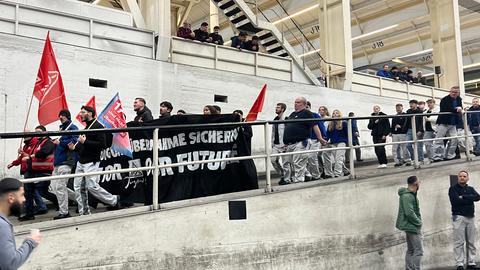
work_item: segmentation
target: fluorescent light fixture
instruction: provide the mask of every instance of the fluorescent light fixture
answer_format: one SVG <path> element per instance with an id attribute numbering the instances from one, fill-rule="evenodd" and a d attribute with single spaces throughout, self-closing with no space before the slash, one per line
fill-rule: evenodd
<path id="1" fill-rule="evenodd" d="M 224 41 L 224 45 L 231 44 L 232 42 L 233 41 L 229 40 L 225 42 Z"/>
<path id="2" fill-rule="evenodd" d="M 102 0 L 96 0 L 91 3 L 94 5 L 98 5 L 98 3 Z"/>
<path id="3" fill-rule="evenodd" d="M 463 69 L 466 69 L 475 67 L 480 66 L 480 63 L 475 63 L 471 64 L 463 66 Z"/>
<path id="4" fill-rule="evenodd" d="M 403 58 L 419 55 L 430 52 L 434 51 L 433 50 L 433 48 L 429 49 L 428 49 L 413 53 L 398 57 L 396 58 Z"/>
<path id="5" fill-rule="evenodd" d="M 321 51 L 321 49 L 315 49 L 317 50 L 310 51 L 303 54 L 299 55 L 299 57 L 302 57 L 313 54 L 317 52 Z"/>
<path id="6" fill-rule="evenodd" d="M 480 82 L 480 79 L 473 79 L 475 80 L 465 81 L 464 84 L 466 84 L 476 83 Z"/>
<path id="7" fill-rule="evenodd" d="M 278 20 L 272 23 L 274 24 L 274 25 L 282 22 L 291 18 L 298 16 L 316 8 L 320 5 L 318 4 L 314 4 L 316 5 L 311 6 L 299 11 L 292 14 L 288 16 Z"/>
<path id="8" fill-rule="evenodd" d="M 350 39 L 353 41 L 367 37 L 373 35 L 377 34 L 381 32 L 382 32 L 396 28 L 399 24 L 395 24 L 395 25 L 390 26 L 380 29 L 364 34 L 360 35 Z"/>
<path id="9" fill-rule="evenodd" d="M 422 75 L 424 76 L 422 77 L 427 77 L 435 75 L 435 73 L 427 73 Z"/>

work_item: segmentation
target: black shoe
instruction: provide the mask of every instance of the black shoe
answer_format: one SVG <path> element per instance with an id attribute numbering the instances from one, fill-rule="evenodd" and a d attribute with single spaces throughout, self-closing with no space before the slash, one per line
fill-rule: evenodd
<path id="1" fill-rule="evenodd" d="M 283 179 L 282 179 L 277 183 L 280 185 L 286 185 L 290 183 L 288 182 Z"/>
<path id="2" fill-rule="evenodd" d="M 313 178 L 310 176 L 305 176 L 304 181 L 307 182 L 312 181 Z"/>
<path id="3" fill-rule="evenodd" d="M 109 211 L 113 210 L 117 210 L 122 209 L 121 203 L 120 201 L 120 197 L 121 196 L 117 195 L 117 203 L 115 205 L 111 206 L 107 206 L 106 210 L 107 209 Z"/>
<path id="4" fill-rule="evenodd" d="M 404 164 L 399 163 L 397 163 L 393 165 L 395 166 L 393 167 L 400 167 Z"/>
<path id="5" fill-rule="evenodd" d="M 346 172 L 342 175 L 345 176 L 349 176 L 350 174 L 350 172 Z"/>
<path id="6" fill-rule="evenodd" d="M 327 176 L 326 174 L 325 179 L 334 178 L 332 176 L 328 175 Z"/>
<path id="7" fill-rule="evenodd" d="M 459 266 L 455 269 L 458 270 L 464 270 L 466 269 L 462 266 Z"/>
<path id="8" fill-rule="evenodd" d="M 468 264 L 467 269 L 478 269 L 476 270 L 480 269 L 480 268 L 475 265 L 469 265 Z"/>
<path id="9" fill-rule="evenodd" d="M 57 220 L 62 219 L 69 218 L 71 217 L 69 213 L 65 214 L 60 214 L 54 217 L 53 220 Z"/>
<path id="10" fill-rule="evenodd" d="M 48 213 L 48 209 L 44 209 L 46 210 L 40 210 L 36 211 L 36 213 L 34 214 L 39 215 L 43 215 Z"/>
<path id="11" fill-rule="evenodd" d="M 35 216 L 31 215 L 25 215 L 18 218 L 18 220 L 22 222 L 22 221 L 26 221 L 35 220 Z"/>
<path id="12" fill-rule="evenodd" d="M 359 162 L 363 162 L 365 160 L 361 159 L 359 159 L 355 161 Z"/>

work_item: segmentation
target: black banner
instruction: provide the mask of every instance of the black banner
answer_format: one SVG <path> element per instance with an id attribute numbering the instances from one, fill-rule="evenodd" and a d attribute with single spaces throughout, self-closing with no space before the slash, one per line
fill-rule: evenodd
<path id="1" fill-rule="evenodd" d="M 226 162 L 214 162 L 169 168 L 163 168 L 159 170 L 159 202 L 166 202 L 247 190 L 258 188 L 257 175 L 253 160 L 249 160 Z M 201 160 L 207 160 L 250 155 L 250 134 L 244 132 L 244 128 L 240 126 L 229 125 L 218 127 L 206 127 L 191 129 L 159 129 L 159 164 L 167 164 Z M 152 178 L 153 170 L 130 173 L 102 175 L 100 185 L 113 194 L 120 195 L 123 202 L 139 202 L 147 204 L 152 204 Z M 152 166 L 153 130 L 129 132 L 133 153 L 133 159 L 119 154 L 109 149 L 102 151 L 100 169 L 105 171 L 126 168 L 135 168 Z M 128 123 L 128 127 L 212 123 L 239 122 L 238 115 L 176 115 L 167 118 L 159 119 L 144 123 Z"/>

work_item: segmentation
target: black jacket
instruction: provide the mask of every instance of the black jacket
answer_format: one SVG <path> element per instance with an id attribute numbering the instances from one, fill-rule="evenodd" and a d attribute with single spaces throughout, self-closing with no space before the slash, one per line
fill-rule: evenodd
<path id="1" fill-rule="evenodd" d="M 218 45 L 223 45 L 224 43 L 223 37 L 219 34 L 214 33 L 210 33 L 209 36 L 211 39 L 212 37 L 212 43 L 214 43 Z"/>
<path id="2" fill-rule="evenodd" d="M 456 110 L 454 106 L 453 105 L 453 99 L 449 96 L 451 95 L 448 95 L 441 99 L 440 106 L 440 112 L 452 112 L 456 114 L 444 115 L 439 115 L 437 119 L 437 124 L 450 125 L 455 125 L 460 122 L 461 116 L 461 114 L 456 112 Z M 462 99 L 460 96 L 456 98 L 456 107 L 462 107 L 463 109 Z"/>
<path id="3" fill-rule="evenodd" d="M 195 31 L 194 29 L 195 39 L 196 40 L 203 42 L 206 42 L 209 37 L 209 33 L 207 32 L 205 32 L 200 29 L 196 29 Z"/>
<path id="4" fill-rule="evenodd" d="M 134 119 L 134 122 L 139 122 L 139 120 L 142 120 L 142 122 L 145 122 L 153 120 L 153 117 L 150 109 L 146 106 L 144 106 L 144 109 L 140 111 L 136 111 L 137 115 Z"/>
<path id="5" fill-rule="evenodd" d="M 449 188 L 449 196 L 451 204 L 452 211 L 452 215 L 458 215 L 468 217 L 474 217 L 474 213 L 475 211 L 474 206 L 474 202 L 480 200 L 480 195 L 476 192 L 474 188 L 467 185 L 463 187 L 457 184 Z M 459 196 L 462 196 L 461 200 Z"/>
<path id="6" fill-rule="evenodd" d="M 402 113 L 401 115 L 396 116 L 392 118 L 391 131 L 392 134 L 406 134 L 407 130 L 405 129 L 406 125 L 405 123 L 407 119 L 404 114 L 406 113 Z M 396 129 L 395 127 L 397 124 L 400 125 L 400 128 Z"/>
<path id="7" fill-rule="evenodd" d="M 407 115 L 418 114 L 422 114 L 423 112 L 421 109 L 417 108 L 416 110 L 408 109 L 405 114 L 406 114 L 405 129 L 405 130 L 412 129 L 412 117 Z M 423 121 L 423 116 L 415 116 L 416 130 L 418 132 L 424 132 Z"/>
<path id="8" fill-rule="evenodd" d="M 371 118 L 369 121 L 368 125 L 368 129 L 372 130 L 371 135 L 374 137 L 379 137 L 386 136 L 390 134 L 390 123 L 388 118 Z M 382 112 L 380 112 L 379 115 L 387 115 Z M 375 115 L 373 112 L 371 115 Z M 376 124 L 375 121 L 378 120 Z"/>
<path id="9" fill-rule="evenodd" d="M 87 133 L 86 136 L 86 140 L 83 144 L 78 142 L 74 150 L 79 152 L 79 162 L 82 164 L 94 162 L 100 162 L 100 154 L 102 150 L 106 147 L 106 135 L 103 133 Z M 85 123 L 87 124 L 86 129 L 102 129 L 105 127 L 94 119 L 91 121 Z"/>

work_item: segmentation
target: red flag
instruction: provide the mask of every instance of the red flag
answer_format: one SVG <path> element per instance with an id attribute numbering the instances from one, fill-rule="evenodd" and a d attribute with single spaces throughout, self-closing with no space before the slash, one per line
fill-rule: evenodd
<path id="1" fill-rule="evenodd" d="M 246 122 L 254 121 L 257 120 L 258 113 L 262 111 L 264 103 L 266 90 L 267 86 L 265 83 L 262 89 L 254 103 L 249 112 L 246 118 Z"/>
<path id="2" fill-rule="evenodd" d="M 62 78 L 56 62 L 55 57 L 48 33 L 46 39 L 34 89 L 33 94 L 39 101 L 38 114 L 38 120 L 41 125 L 47 125 L 58 120 L 58 113 L 63 109 L 68 109 L 64 89 Z"/>
<path id="3" fill-rule="evenodd" d="M 96 112 L 96 107 L 95 96 L 92 96 L 89 101 L 84 105 L 87 106 L 94 108 Z M 79 112 L 76 117 L 76 118 L 82 125 L 86 126 L 86 123 L 82 121 L 81 115 Z"/>

